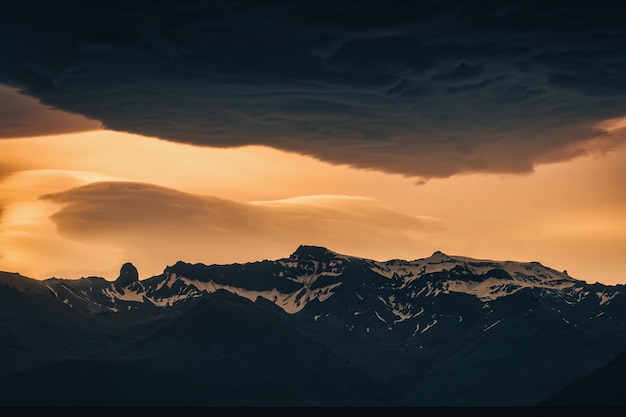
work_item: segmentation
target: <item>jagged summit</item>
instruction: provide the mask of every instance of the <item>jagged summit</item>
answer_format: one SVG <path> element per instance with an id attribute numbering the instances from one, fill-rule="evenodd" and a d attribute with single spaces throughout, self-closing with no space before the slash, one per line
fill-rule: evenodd
<path id="1" fill-rule="evenodd" d="M 451 258 L 450 256 L 446 254 L 441 251 L 437 250 L 431 256 L 431 258 Z"/>
<path id="2" fill-rule="evenodd" d="M 295 252 L 291 254 L 290 258 L 294 259 L 307 260 L 315 260 L 323 262 L 329 262 L 337 256 L 337 253 L 331 251 L 324 247 L 308 245 L 300 245 Z"/>
<path id="3" fill-rule="evenodd" d="M 516 293 L 557 294 L 573 304 L 593 294 L 599 302 L 608 303 L 621 289 L 599 287 L 582 291 L 586 283 L 535 262 L 498 261 L 449 255 L 437 250 L 429 257 L 412 260 L 379 261 L 337 253 L 322 246 L 300 245 L 289 257 L 268 261 L 217 265 L 191 264 L 180 261 L 166 268 L 162 274 L 140 281 L 135 267 L 129 262 L 121 267 L 119 278 L 112 283 L 101 278 L 75 280 L 49 279 L 37 287 L 44 293 L 53 292 L 57 299 L 78 309 L 93 311 L 113 311 L 140 308 L 144 305 L 163 307 L 184 303 L 221 289 L 254 301 L 260 296 L 290 314 L 295 314 L 317 303 L 335 300 L 345 303 L 352 299 L 358 300 L 351 313 L 361 313 L 370 307 L 361 305 L 365 294 L 383 298 L 386 308 L 396 308 L 402 299 L 406 308 L 424 297 L 435 297 L 441 294 L 466 294 L 485 302 L 507 297 Z M 409 314 L 401 307 L 394 310 L 395 319 L 388 318 L 392 322 Z"/>
<path id="4" fill-rule="evenodd" d="M 115 280 L 115 284 L 117 288 L 125 287 L 133 283 L 138 281 L 138 272 L 136 268 L 132 263 L 128 262 L 128 263 L 123 264 L 121 268 L 119 277 Z"/>

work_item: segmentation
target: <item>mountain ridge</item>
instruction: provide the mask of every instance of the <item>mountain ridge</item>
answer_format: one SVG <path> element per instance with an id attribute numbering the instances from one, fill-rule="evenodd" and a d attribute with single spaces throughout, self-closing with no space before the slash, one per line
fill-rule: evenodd
<path id="1" fill-rule="evenodd" d="M 80 348 L 97 358 L 116 361 L 131 358 L 140 369 L 146 361 L 160 367 L 151 357 L 162 355 L 165 345 L 177 356 L 200 359 L 214 351 L 226 352 L 227 334 L 209 339 L 203 334 L 214 326 L 208 317 L 219 317 L 218 311 L 231 311 L 223 319 L 236 337 L 230 343 L 248 345 L 241 314 L 222 303 L 229 298 L 244 310 L 264 311 L 265 329 L 283 326 L 313 342 L 324 346 L 329 361 L 345 360 L 361 375 L 403 397 L 395 404 L 424 405 L 531 405 L 606 363 L 626 347 L 626 291 L 623 285 L 590 284 L 535 262 L 494 261 L 447 255 L 438 251 L 429 257 L 412 260 L 377 261 L 340 254 L 319 246 L 300 245 L 289 257 L 238 264 L 210 265 L 179 262 L 167 266 L 162 274 L 139 280 L 135 267 L 127 262 L 120 271 L 121 280 L 107 281 L 101 278 L 31 280 L 18 274 L 0 274 L 0 297 L 4 293 L 16 306 L 27 302 L 18 310 L 4 311 L 9 318 L 32 310 L 35 296 L 46 300 L 50 318 L 61 313 L 78 327 L 67 326 L 69 342 L 83 331 Z M 199 303 L 208 303 L 207 312 L 191 319 L 194 324 L 184 336 L 190 341 L 171 345 L 166 336 L 152 337 L 176 322 Z M 31 348 L 38 356 L 27 356 L 28 361 L 10 368 L 18 370 L 51 360 L 84 360 L 84 354 L 65 347 L 54 355 Z M 0 356 L 9 357 L 16 347 L 7 342 L 5 349 L 0 343 Z M 181 361 L 181 370 L 194 373 L 192 362 Z M 268 342 L 265 349 L 289 349 Z M 142 339 L 147 347 L 137 350 Z M 91 348 L 87 339 L 97 341 Z M 365 398 L 353 391 L 354 398 Z M 39 340 L 38 332 L 31 337 Z"/>

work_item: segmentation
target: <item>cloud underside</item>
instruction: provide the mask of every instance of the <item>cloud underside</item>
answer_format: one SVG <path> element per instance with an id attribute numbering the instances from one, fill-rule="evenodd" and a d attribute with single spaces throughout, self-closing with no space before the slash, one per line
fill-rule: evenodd
<path id="1" fill-rule="evenodd" d="M 605 120 L 626 116 L 626 64 L 622 56 L 626 27 L 622 22 L 623 8 L 618 3 L 558 2 L 541 3 L 527 2 L 394 2 L 390 3 L 273 1 L 269 2 L 120 2 L 94 4 L 23 1 L 0 15 L 0 46 L 4 54 L 0 69 L 0 82 L 13 86 L 51 106 L 101 121 L 108 128 L 193 144 L 224 147 L 259 144 L 310 155 L 330 162 L 423 177 L 443 177 L 466 172 L 529 172 L 538 163 L 566 160 L 591 150 L 588 140 L 604 135 L 593 127 Z M 597 146 L 606 149 L 624 142 L 608 137 Z"/>
<path id="2" fill-rule="evenodd" d="M 356 247 L 373 252 L 381 245 L 405 243 L 410 246 L 430 233 L 443 230 L 446 226 L 438 219 L 418 217 L 398 212 L 368 198 L 336 196 L 321 196 L 269 202 L 241 203 L 218 198 L 190 194 L 150 184 L 126 182 L 98 182 L 42 197 L 43 200 L 62 204 L 62 208 L 52 216 L 58 232 L 65 237 L 79 242 L 109 244 L 135 252 L 143 250 L 153 255 L 157 253 L 178 256 L 183 248 L 187 259 L 205 259 L 209 254 L 212 259 L 232 259 L 232 253 L 265 252 L 267 256 L 286 253 L 303 242 L 338 247 Z"/>
<path id="3" fill-rule="evenodd" d="M 0 138 L 10 138 L 29 137 L 77 132 L 93 130 L 98 130 L 102 125 L 98 122 L 89 120 L 82 116 L 60 111 L 42 106 L 36 99 L 20 94 L 12 88 L 0 85 Z M 2 175 L 2 170 L 0 165 L 0 175 Z"/>

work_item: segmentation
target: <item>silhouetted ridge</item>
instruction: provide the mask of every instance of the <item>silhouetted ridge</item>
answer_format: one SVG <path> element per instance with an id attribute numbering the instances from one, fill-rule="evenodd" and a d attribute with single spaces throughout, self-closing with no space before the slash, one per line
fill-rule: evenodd
<path id="1" fill-rule="evenodd" d="M 450 259 L 452 258 L 448 255 L 440 251 L 436 251 L 430 256 L 433 258 L 439 258 Z"/>
<path id="2" fill-rule="evenodd" d="M 125 263 L 121 268 L 119 277 L 115 281 L 116 287 L 125 287 L 133 283 L 138 281 L 138 272 L 135 266 L 131 263 Z"/>
<path id="3" fill-rule="evenodd" d="M 333 252 L 324 247 L 303 245 L 300 245 L 294 253 L 289 257 L 293 258 L 297 258 L 303 260 L 307 260 L 307 259 L 320 261 L 323 262 L 329 262 L 336 257 L 336 253 Z"/>
<path id="4" fill-rule="evenodd" d="M 536 405 L 540 406 L 575 407 L 622 407 L 626 406 L 626 397 L 624 396 L 626 368 L 626 350 L 605 365 L 591 372 L 585 376 L 577 380 L 541 401 Z"/>

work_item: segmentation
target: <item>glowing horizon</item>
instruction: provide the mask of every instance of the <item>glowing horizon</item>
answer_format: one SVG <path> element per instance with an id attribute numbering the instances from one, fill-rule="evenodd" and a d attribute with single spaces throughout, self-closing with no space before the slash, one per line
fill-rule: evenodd
<path id="1" fill-rule="evenodd" d="M 344 254 L 380 260 L 424 258 L 438 250 L 453 255 L 496 260 L 537 261 L 582 280 L 612 284 L 626 282 L 621 255 L 626 247 L 626 196 L 620 186 L 620 174 L 626 164 L 626 149 L 622 148 L 602 156 L 579 157 L 571 161 L 538 166 L 532 175 L 467 174 L 420 183 L 415 178 L 325 163 L 313 158 L 255 145 L 238 148 L 199 147 L 106 130 L 98 130 L 71 134 L 0 140 L 0 151 L 16 168 L 0 179 L 0 200 L 3 210 L 0 226 L 0 270 L 16 271 L 40 280 L 53 276 L 68 278 L 97 275 L 114 280 L 122 262 L 134 262 L 143 278 L 159 274 L 167 265 L 177 261 L 212 263 L 245 262 L 286 257 L 300 244 L 316 244 Z M 139 215 L 124 207 L 142 207 L 148 211 L 152 200 L 171 202 L 151 217 Z M 115 183 L 139 184 L 121 202 L 115 199 Z M 178 217 L 177 212 L 196 217 L 196 223 Z M 228 217 L 232 210 L 241 210 L 240 217 Z M 98 216 L 109 212 L 108 224 Z M 215 223 L 212 216 L 228 216 Z M 79 193 L 90 185 L 89 194 Z M 55 201 L 44 195 L 58 195 Z M 176 207 L 181 198 L 189 200 Z M 132 230 L 123 229 L 134 222 Z"/>

